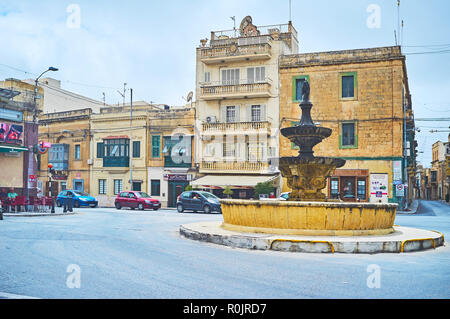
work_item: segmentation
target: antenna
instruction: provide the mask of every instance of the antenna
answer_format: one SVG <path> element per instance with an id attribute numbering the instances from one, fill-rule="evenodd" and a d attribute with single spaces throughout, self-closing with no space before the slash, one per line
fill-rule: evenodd
<path id="1" fill-rule="evenodd" d="M 233 16 L 229 18 L 232 19 L 234 24 L 233 23 L 234 37 L 236 37 L 236 27 L 235 16 Z"/>
<path id="2" fill-rule="evenodd" d="M 396 45 L 400 44 L 400 0 L 397 0 L 397 30 L 398 42 L 396 39 Z"/>
<path id="3" fill-rule="evenodd" d="M 289 21 L 293 21 L 291 19 L 291 0 L 289 0 Z"/>
<path id="4" fill-rule="evenodd" d="M 186 99 L 188 103 L 189 102 L 192 101 L 193 96 L 193 92 L 191 90 L 188 94 Z"/>

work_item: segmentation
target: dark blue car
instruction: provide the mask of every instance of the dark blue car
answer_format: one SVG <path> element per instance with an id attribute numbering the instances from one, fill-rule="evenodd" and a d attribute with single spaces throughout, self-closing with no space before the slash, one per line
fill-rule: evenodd
<path id="1" fill-rule="evenodd" d="M 71 197 L 72 195 L 72 203 L 73 207 L 77 208 L 80 207 L 97 207 L 98 203 L 98 201 L 87 193 L 81 191 L 69 190 L 65 190 L 61 192 L 60 192 L 56 199 L 56 205 L 61 208 L 64 204 L 64 200 L 68 199 L 70 195 Z"/>
<path id="2" fill-rule="evenodd" d="M 195 212 L 202 211 L 206 213 L 210 213 L 215 211 L 221 213 L 221 205 L 218 197 L 208 192 L 202 191 L 185 191 L 178 197 L 177 204 L 177 210 L 181 213 L 186 210 L 190 210 Z"/>

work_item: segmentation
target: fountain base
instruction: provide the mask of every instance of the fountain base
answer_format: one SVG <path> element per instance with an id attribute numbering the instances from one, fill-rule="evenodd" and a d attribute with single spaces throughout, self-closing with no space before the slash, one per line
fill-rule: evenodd
<path id="1" fill-rule="evenodd" d="M 393 225 L 395 219 L 397 204 L 385 203 L 354 203 L 332 202 L 307 202 L 271 200 L 261 201 L 238 200 L 222 199 L 221 203 L 224 222 L 221 227 L 228 230 L 244 232 L 296 235 L 333 236 L 351 236 L 384 235 L 394 232 Z"/>

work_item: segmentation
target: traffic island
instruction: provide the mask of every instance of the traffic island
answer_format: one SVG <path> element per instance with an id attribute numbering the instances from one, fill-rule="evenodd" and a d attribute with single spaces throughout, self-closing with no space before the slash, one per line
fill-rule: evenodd
<path id="1" fill-rule="evenodd" d="M 6 217 L 32 217 L 51 216 L 60 216 L 73 215 L 77 214 L 75 212 L 59 213 L 53 213 L 47 212 L 49 213 L 39 212 L 34 213 L 32 212 L 19 212 L 17 213 L 3 213 L 3 216 Z"/>
<path id="2" fill-rule="evenodd" d="M 379 253 L 393 253 L 412 252 L 433 249 L 444 245 L 444 236 L 440 232 L 393 225 L 394 230 L 392 233 L 384 235 L 352 236 L 309 236 L 285 235 L 262 233 L 251 233 L 232 231 L 223 228 L 221 220 L 214 222 L 204 222 L 182 225 L 180 227 L 180 234 L 189 239 L 195 240 L 227 246 L 235 248 L 243 248 L 255 250 L 265 250 L 295 252 L 318 253 L 366 253 L 370 254 Z"/>

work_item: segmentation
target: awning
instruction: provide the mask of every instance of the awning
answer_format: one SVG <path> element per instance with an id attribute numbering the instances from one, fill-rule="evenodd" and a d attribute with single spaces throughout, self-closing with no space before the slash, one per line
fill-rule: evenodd
<path id="1" fill-rule="evenodd" d="M 261 176 L 261 175 L 254 176 L 246 175 L 245 176 L 241 175 L 207 175 L 191 182 L 191 186 L 208 187 L 219 187 L 224 188 L 228 186 L 233 187 L 253 187 L 259 183 L 272 181 L 278 177 L 278 175 Z"/>
<path id="2" fill-rule="evenodd" d="M 7 152 L 7 153 L 12 152 L 21 152 L 28 151 L 28 148 L 24 147 L 16 146 L 12 146 L 0 145 L 0 152 L 4 153 Z"/>

